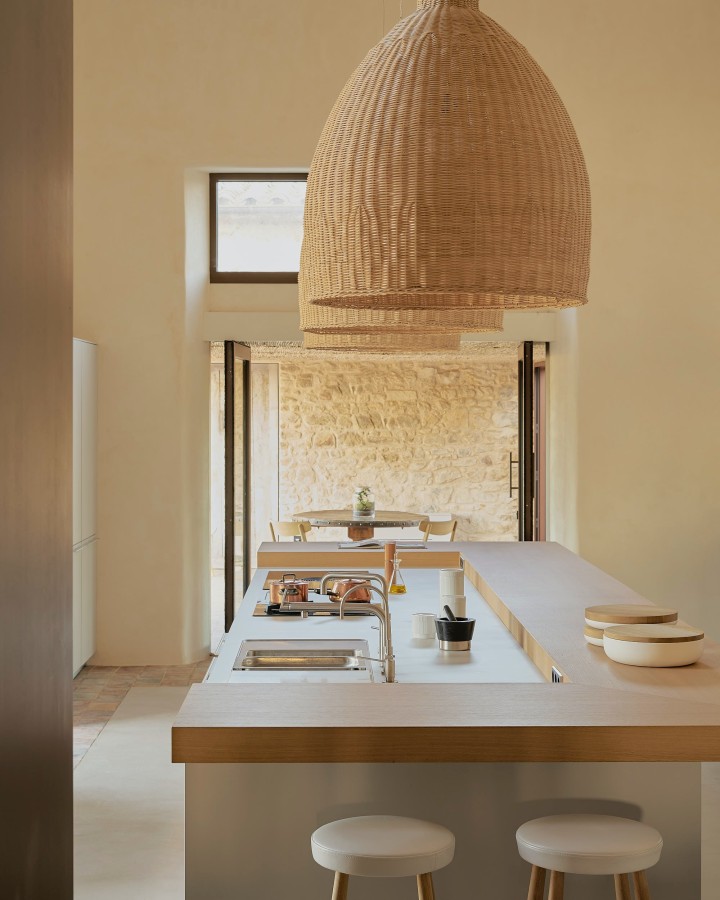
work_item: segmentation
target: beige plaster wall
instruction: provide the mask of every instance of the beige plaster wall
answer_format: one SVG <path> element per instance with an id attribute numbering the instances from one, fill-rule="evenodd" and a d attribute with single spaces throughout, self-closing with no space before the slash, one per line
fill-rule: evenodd
<path id="1" fill-rule="evenodd" d="M 377 509 L 438 513 L 445 512 L 458 519 L 458 540 L 516 540 L 517 531 L 517 500 L 508 498 L 508 457 L 517 447 L 517 363 L 510 355 L 503 360 L 382 362 L 326 361 L 280 363 L 280 512 L 283 519 L 303 510 L 349 508 L 354 485 L 369 484 L 374 490 Z M 327 539 L 331 529 L 323 529 L 317 539 Z"/>
<path id="2" fill-rule="evenodd" d="M 347 0 L 297 0 L 270 4 L 237 0 L 75 0 L 75 332 L 99 344 L 98 571 L 97 664 L 177 663 L 202 657 L 209 647 L 209 457 L 208 434 L 209 352 L 198 313 L 212 308 L 252 310 L 290 308 L 294 291 L 221 286 L 211 294 L 199 275 L 206 260 L 204 183 L 197 170 L 227 167 L 307 167 L 324 120 L 351 67 L 381 35 L 382 3 L 353 4 Z"/>
<path id="3" fill-rule="evenodd" d="M 720 381 L 717 364 L 720 329 L 720 68 L 716 51 L 720 37 L 720 9 L 715 2 L 636 2 L 599 5 L 593 13 L 568 10 L 570 17 L 593 17 L 593 39 L 564 47 L 565 64 L 576 66 L 577 82 L 568 86 L 574 118 L 584 144 L 592 186 L 594 229 L 589 307 L 561 314 L 550 356 L 554 498 L 551 534 L 657 603 L 679 607 L 684 616 L 720 637 L 720 554 L 717 549 L 720 508 L 720 471 L 715 463 L 720 453 Z"/>
<path id="4" fill-rule="evenodd" d="M 99 378 L 98 663 L 172 663 L 199 657 L 208 647 L 208 546 L 208 316 L 222 316 L 224 337 L 242 338 L 245 322 L 271 340 L 276 319 L 287 332 L 293 290 L 204 284 L 203 169 L 307 166 L 327 113 L 353 66 L 397 18 L 403 6 L 392 0 L 282 0 L 270 4 L 236 0 L 76 0 L 75 165 L 75 331 L 101 345 Z M 716 618 L 718 478 L 714 465 L 720 441 L 715 344 L 719 330 L 717 225 L 720 208 L 717 45 L 720 37 L 720 9 L 713 0 L 612 0 L 596 5 L 569 0 L 486 0 L 482 7 L 528 46 L 556 84 L 576 124 L 590 170 L 595 206 L 590 306 L 571 317 L 549 359 L 551 431 L 558 454 L 551 458 L 552 532 L 619 577 L 658 601 L 677 599 L 693 618 L 710 627 Z M 569 396 L 566 375 L 575 379 Z"/>

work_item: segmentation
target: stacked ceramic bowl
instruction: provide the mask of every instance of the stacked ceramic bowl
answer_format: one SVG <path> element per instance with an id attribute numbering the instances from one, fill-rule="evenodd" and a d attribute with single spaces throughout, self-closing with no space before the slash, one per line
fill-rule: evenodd
<path id="1" fill-rule="evenodd" d="M 676 610 L 649 605 L 631 604 L 613 604 L 589 607 L 585 611 L 585 637 L 588 643 L 603 647 L 607 656 L 617 662 L 635 666 L 666 667 L 690 665 L 699 659 L 703 650 L 704 632 L 689 626 L 677 624 L 678 614 Z"/>
<path id="2" fill-rule="evenodd" d="M 677 622 L 678 618 L 677 610 L 650 605 L 630 604 L 609 604 L 589 607 L 585 611 L 585 638 L 589 643 L 602 647 L 604 630 L 616 626 L 671 624 Z"/>

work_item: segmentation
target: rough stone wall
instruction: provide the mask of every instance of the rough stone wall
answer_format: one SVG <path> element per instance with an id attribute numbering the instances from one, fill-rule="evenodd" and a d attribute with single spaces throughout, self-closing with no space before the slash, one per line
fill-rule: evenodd
<path id="1" fill-rule="evenodd" d="M 508 496 L 508 460 L 511 449 L 517 456 L 517 371 L 515 359 L 471 360 L 453 362 L 296 361 L 280 363 L 280 517 L 286 519 L 296 512 L 329 508 L 349 508 L 354 484 L 367 484 L 374 489 L 377 509 L 449 513 L 459 521 L 457 540 L 515 540 L 517 532 L 517 500 Z M 315 539 L 331 539 L 344 533 L 326 529 L 314 532 Z"/>

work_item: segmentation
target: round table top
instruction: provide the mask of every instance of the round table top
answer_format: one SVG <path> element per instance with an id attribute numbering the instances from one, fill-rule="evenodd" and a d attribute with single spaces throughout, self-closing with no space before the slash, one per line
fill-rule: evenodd
<path id="1" fill-rule="evenodd" d="M 428 517 L 419 513 L 380 510 L 376 510 L 375 516 L 354 516 L 351 510 L 320 510 L 293 514 L 292 518 L 296 521 L 305 521 L 316 526 L 335 526 L 342 527 L 366 525 L 372 527 L 405 527 L 416 526 Z"/>

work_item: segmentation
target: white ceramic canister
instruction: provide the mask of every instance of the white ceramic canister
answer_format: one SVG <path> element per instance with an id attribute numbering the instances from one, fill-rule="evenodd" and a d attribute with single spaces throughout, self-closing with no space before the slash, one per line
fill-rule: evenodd
<path id="1" fill-rule="evenodd" d="M 445 617 L 444 605 L 447 605 L 455 616 L 459 618 L 467 618 L 466 607 L 466 595 L 445 595 L 441 597 L 439 617 Z"/>
<path id="2" fill-rule="evenodd" d="M 464 570 L 461 568 L 441 568 L 439 571 L 439 591 L 441 596 L 461 596 L 465 594 L 464 575 Z"/>
<path id="3" fill-rule="evenodd" d="M 688 626 L 659 624 L 661 625 L 642 625 L 614 626 L 606 629 L 603 638 L 605 653 L 611 660 L 628 665 L 651 667 L 673 667 L 690 665 L 696 662 L 702 654 L 704 645 L 704 632 Z"/>
<path id="4" fill-rule="evenodd" d="M 427 613 L 419 612 L 412 615 L 411 633 L 413 638 L 422 639 L 436 639 L 435 622 L 436 616 L 431 613 Z"/>

